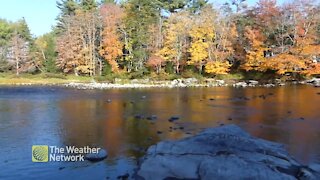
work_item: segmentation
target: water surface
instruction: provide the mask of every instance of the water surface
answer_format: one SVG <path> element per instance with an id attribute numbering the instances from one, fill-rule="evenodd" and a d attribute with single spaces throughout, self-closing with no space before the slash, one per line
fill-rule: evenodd
<path id="1" fill-rule="evenodd" d="M 237 124 L 255 136 L 285 144 L 288 151 L 302 163 L 320 162 L 320 101 L 319 88 L 303 85 L 270 88 L 237 88 L 227 87 L 205 88 L 147 89 L 80 90 L 57 87 L 0 87 L 0 179 L 27 179 L 38 178 L 55 179 L 59 178 L 96 179 L 114 178 L 127 172 L 131 173 L 136 166 L 137 160 L 149 146 L 163 140 L 177 139 L 195 134 L 205 128 L 219 126 L 225 124 Z M 89 145 L 103 147 L 108 150 L 109 156 L 106 160 L 97 163 L 85 162 L 61 162 L 35 163 L 31 162 L 31 145 L 42 144 L 59 146 L 74 145 L 80 147 Z M 179 120 L 174 123 L 167 121 L 172 116 L 180 116 Z M 157 120 L 146 120 L 146 116 L 157 115 Z"/>

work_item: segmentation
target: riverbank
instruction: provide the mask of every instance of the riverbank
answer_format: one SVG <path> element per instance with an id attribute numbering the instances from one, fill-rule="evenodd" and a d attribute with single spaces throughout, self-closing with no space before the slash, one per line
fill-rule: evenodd
<path id="1" fill-rule="evenodd" d="M 266 80 L 260 81 L 255 80 L 229 79 L 221 80 L 223 79 L 205 78 L 200 79 L 192 78 L 182 78 L 171 80 L 152 80 L 147 78 L 145 79 L 122 79 L 116 78 L 111 82 L 105 81 L 101 81 L 97 82 L 94 78 L 89 77 L 77 76 L 67 75 L 69 76 L 58 75 L 50 76 L 45 74 L 43 75 L 26 75 L 22 76 L 8 75 L 0 75 L 0 85 L 3 86 L 58 86 L 74 88 L 79 89 L 102 89 L 125 88 L 174 88 L 197 87 L 219 87 L 223 86 L 234 87 L 269 87 L 282 86 L 290 84 L 309 84 L 318 87 L 320 86 L 320 78 L 315 78 L 307 80 L 299 81 L 287 81 L 279 79 Z"/>

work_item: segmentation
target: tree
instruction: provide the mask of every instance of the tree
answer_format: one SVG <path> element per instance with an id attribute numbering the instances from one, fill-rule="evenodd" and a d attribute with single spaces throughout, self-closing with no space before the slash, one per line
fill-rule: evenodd
<path id="1" fill-rule="evenodd" d="M 173 13 L 169 18 L 166 25 L 164 44 L 163 48 L 161 49 L 159 53 L 160 57 L 166 60 L 167 61 L 171 61 L 174 63 L 175 67 L 175 71 L 178 75 L 180 72 L 180 66 L 181 62 L 184 57 L 186 58 L 186 52 L 187 54 L 189 44 L 188 43 L 188 39 L 189 35 L 190 27 L 189 25 L 191 21 L 189 12 L 185 11 L 182 11 L 177 13 Z"/>
<path id="2" fill-rule="evenodd" d="M 231 70 L 229 69 L 231 66 L 227 61 L 223 62 L 219 61 L 211 61 L 206 64 L 205 69 L 206 73 L 217 75 L 222 74 L 226 74 Z"/>
<path id="3" fill-rule="evenodd" d="M 0 71 L 5 71 L 8 69 L 9 65 L 8 60 L 7 62 L 8 47 L 10 40 L 12 36 L 12 32 L 13 30 L 11 27 L 9 22 L 3 19 L 0 19 Z"/>
<path id="4" fill-rule="evenodd" d="M 13 32 L 13 28 L 11 26 L 9 22 L 3 19 L 0 19 L 0 47 L 2 47 L 8 44 L 8 43 L 11 38 Z"/>
<path id="5" fill-rule="evenodd" d="M 76 10 L 80 7 L 79 6 L 76 0 L 60 0 L 62 1 L 57 1 L 57 8 L 60 9 L 60 13 L 58 17 L 57 18 L 58 23 L 57 24 L 57 33 L 60 33 L 64 31 L 67 25 L 65 21 L 69 18 L 68 17 L 74 16 L 76 14 Z"/>
<path id="6" fill-rule="evenodd" d="M 11 45 L 11 49 L 12 55 L 11 57 L 15 64 L 16 75 L 18 76 L 20 73 L 20 69 L 25 62 L 27 61 L 28 55 L 28 45 L 26 41 L 20 36 L 17 31 L 15 31 L 10 43 Z"/>
<path id="7" fill-rule="evenodd" d="M 35 50 L 31 55 L 36 64 L 38 69 L 41 71 L 49 72 L 52 73 L 56 72 L 56 51 L 55 53 L 56 47 L 56 39 L 55 34 L 53 32 L 42 35 L 35 40 Z"/>
<path id="8" fill-rule="evenodd" d="M 96 9 L 98 6 L 95 0 L 80 0 L 80 8 L 85 11 L 92 11 L 96 10 Z"/>
<path id="9" fill-rule="evenodd" d="M 246 58 L 244 62 L 242 63 L 241 68 L 247 71 L 254 70 L 260 70 L 261 66 L 265 61 L 264 53 L 267 49 L 264 45 L 264 37 L 261 33 L 260 31 L 247 27 L 245 33 L 245 37 L 247 38 L 248 46 L 246 52 Z"/>
<path id="10" fill-rule="evenodd" d="M 101 12 L 103 24 L 102 36 L 102 40 L 99 51 L 100 55 L 104 57 L 111 66 L 113 72 L 117 72 L 119 68 L 118 69 L 119 66 L 117 62 L 117 59 L 122 56 L 123 43 L 120 40 L 119 28 L 121 21 L 123 17 L 123 11 L 118 5 L 109 3 L 108 4 L 104 4 L 101 8 L 100 12 Z"/>
<path id="11" fill-rule="evenodd" d="M 282 75 L 286 73 L 294 73 L 301 72 L 306 69 L 306 65 L 304 61 L 297 56 L 296 56 L 289 54 L 285 54 L 285 53 L 271 58 L 267 61 L 259 68 L 267 70 L 268 69 L 276 71 L 276 73 Z"/>
<path id="12" fill-rule="evenodd" d="M 129 73 L 133 69 L 136 71 L 143 69 L 144 65 L 148 58 L 148 50 L 150 35 L 148 30 L 150 26 L 156 23 L 159 18 L 161 9 L 161 3 L 157 3 L 160 1 L 155 1 L 155 2 L 147 0 L 129 0 L 125 5 L 125 11 L 126 15 L 124 19 L 124 27 L 123 32 L 125 35 L 126 41 L 125 45 L 126 51 L 125 55 L 128 62 L 128 66 L 127 66 Z"/>
<path id="13" fill-rule="evenodd" d="M 148 66 L 153 68 L 156 72 L 158 75 L 161 71 L 161 68 L 164 61 L 165 60 L 160 57 L 156 55 L 151 55 L 147 63 Z"/>
<path id="14" fill-rule="evenodd" d="M 190 0 L 190 2 L 188 4 L 189 7 L 187 8 L 193 13 L 197 13 L 201 11 L 201 9 L 207 5 L 208 0 Z"/>
<path id="15" fill-rule="evenodd" d="M 191 30 L 190 33 L 191 38 L 192 38 L 191 42 L 191 46 L 189 50 L 190 54 L 191 54 L 190 61 L 188 61 L 188 64 L 198 65 L 199 70 L 200 74 L 202 73 L 202 69 L 209 57 L 209 49 L 210 45 L 214 40 L 215 35 L 213 29 L 213 25 L 209 25 L 212 23 L 208 22 L 204 23 L 205 22 L 198 22 L 199 24 L 194 25 Z"/>
<path id="16" fill-rule="evenodd" d="M 177 12 L 177 11 L 182 9 L 186 7 L 188 4 L 190 0 L 168 0 L 170 1 L 166 0 L 160 0 L 161 3 L 165 10 L 169 11 L 171 13 Z"/>
<path id="17" fill-rule="evenodd" d="M 20 37 L 24 39 L 25 41 L 32 42 L 33 38 L 32 40 L 32 34 L 31 36 L 30 30 L 27 24 L 27 23 L 24 18 L 23 18 L 11 24 L 13 31 L 14 32 L 18 33 Z"/>
<path id="18" fill-rule="evenodd" d="M 84 71 L 83 73 L 88 73 L 89 71 L 88 63 L 85 63 L 85 59 L 83 57 L 85 54 L 83 47 L 83 36 L 79 21 L 83 19 L 78 16 L 70 16 L 65 18 L 66 26 L 65 32 L 64 33 L 59 35 L 57 39 L 57 53 L 58 51 L 57 64 L 58 68 L 62 69 L 64 73 L 68 73 L 72 71 L 73 71 L 75 75 L 79 76 L 79 70 Z"/>

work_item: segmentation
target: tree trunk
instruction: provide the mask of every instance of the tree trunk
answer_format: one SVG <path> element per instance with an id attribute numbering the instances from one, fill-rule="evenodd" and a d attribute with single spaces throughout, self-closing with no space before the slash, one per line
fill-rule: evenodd
<path id="1" fill-rule="evenodd" d="M 16 57 L 16 74 L 18 77 L 19 73 L 19 59 L 20 58 Z"/>

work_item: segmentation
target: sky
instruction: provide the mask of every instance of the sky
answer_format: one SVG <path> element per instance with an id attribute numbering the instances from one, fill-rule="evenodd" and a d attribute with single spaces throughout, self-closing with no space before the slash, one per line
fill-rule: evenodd
<path id="1" fill-rule="evenodd" d="M 33 35 L 38 36 L 46 33 L 51 31 L 51 27 L 55 24 L 55 20 L 58 14 L 59 14 L 59 10 L 56 6 L 56 0 L 0 0 L 0 18 L 9 20 L 10 21 L 15 21 L 24 17 Z"/>
<path id="2" fill-rule="evenodd" d="M 15 21 L 24 17 L 27 22 L 32 34 L 35 36 L 39 36 L 46 33 L 51 31 L 52 27 L 56 24 L 56 20 L 55 20 L 59 13 L 59 9 L 56 6 L 56 0 L 0 0 L 0 18 L 9 20 L 10 21 Z M 227 0 L 211 0 L 209 1 L 215 4 L 223 4 Z M 251 5 L 256 4 L 257 0 L 247 0 L 248 4 Z M 278 1 L 284 1 L 280 0 Z"/>

